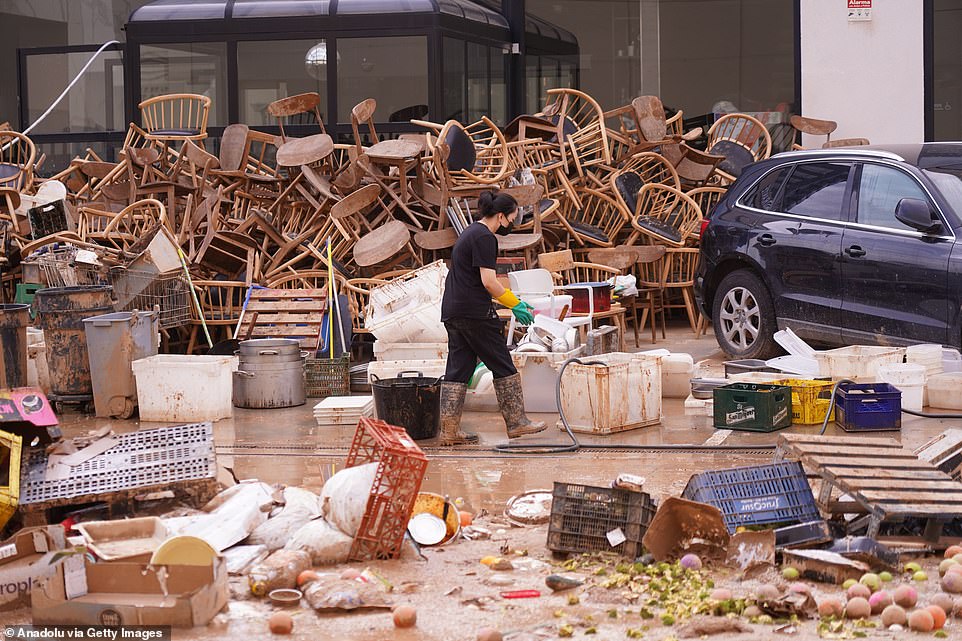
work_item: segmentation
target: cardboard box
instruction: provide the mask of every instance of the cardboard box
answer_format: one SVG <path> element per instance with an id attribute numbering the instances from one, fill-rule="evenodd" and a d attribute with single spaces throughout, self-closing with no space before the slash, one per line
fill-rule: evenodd
<path id="1" fill-rule="evenodd" d="M 63 526 L 58 525 L 22 529 L 10 538 L 0 543 L 0 610 L 13 609 L 29 605 L 32 586 L 36 580 L 54 575 L 57 570 L 57 563 L 53 562 L 57 552 L 62 551 L 66 546 Z"/>
<path id="2" fill-rule="evenodd" d="M 98 625 L 169 625 L 177 627 L 189 627 L 205 625 L 228 604 L 228 576 L 225 559 L 218 557 L 212 566 L 197 566 L 175 565 L 154 567 L 143 563 L 93 563 L 77 555 L 59 565 L 56 575 L 44 579 L 34 592 L 32 603 L 33 624 Z"/>

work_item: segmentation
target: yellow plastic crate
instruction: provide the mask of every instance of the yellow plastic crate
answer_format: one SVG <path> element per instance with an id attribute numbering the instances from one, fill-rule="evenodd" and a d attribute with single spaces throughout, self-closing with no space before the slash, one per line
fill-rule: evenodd
<path id="1" fill-rule="evenodd" d="M 794 424 L 819 424 L 823 422 L 831 401 L 831 391 L 834 383 L 830 381 L 785 378 L 778 384 L 792 386 L 792 415 Z M 830 422 L 834 420 L 834 408 L 829 418 Z"/>
<path id="2" fill-rule="evenodd" d="M 19 502 L 20 488 L 20 474 L 22 437 L 0 430 L 0 465 L 8 466 L 9 481 L 7 485 L 0 485 L 0 531 L 15 514 Z"/>

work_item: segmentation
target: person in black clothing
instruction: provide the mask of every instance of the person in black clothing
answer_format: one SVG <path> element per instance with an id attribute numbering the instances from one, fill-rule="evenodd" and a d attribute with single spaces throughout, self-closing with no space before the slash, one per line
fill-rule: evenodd
<path id="1" fill-rule="evenodd" d="M 510 309 L 520 324 L 529 326 L 533 321 L 532 308 L 499 283 L 496 277 L 497 235 L 509 234 L 518 211 L 514 197 L 507 194 L 490 191 L 481 193 L 478 203 L 480 219 L 467 227 L 461 234 L 452 251 L 451 267 L 447 275 L 441 310 L 441 319 L 447 330 L 449 348 L 445 376 L 441 388 L 441 445 L 451 445 L 478 442 L 478 435 L 461 431 L 460 422 L 468 383 L 480 359 L 492 373 L 499 407 L 506 424 L 508 438 L 515 438 L 545 430 L 545 422 L 531 422 L 525 414 L 520 376 L 514 366 L 504 338 L 504 322 L 498 318 L 492 303 L 492 298 Z"/>

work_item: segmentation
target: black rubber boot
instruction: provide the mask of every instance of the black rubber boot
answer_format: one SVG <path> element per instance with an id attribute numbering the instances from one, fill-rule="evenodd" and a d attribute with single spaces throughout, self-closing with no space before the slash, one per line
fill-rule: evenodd
<path id="1" fill-rule="evenodd" d="M 440 408 L 441 413 L 440 426 L 440 445 L 445 446 L 476 443 L 480 440 L 477 434 L 464 432 L 460 429 L 461 417 L 467 390 L 467 384 L 441 381 Z"/>
<path id="2" fill-rule="evenodd" d="M 526 435 L 540 432 L 546 429 L 546 424 L 542 421 L 533 422 L 525 415 L 523 393 L 520 374 L 517 373 L 511 376 L 494 380 L 494 385 L 499 407 L 506 424 L 508 438 L 513 439 Z"/>

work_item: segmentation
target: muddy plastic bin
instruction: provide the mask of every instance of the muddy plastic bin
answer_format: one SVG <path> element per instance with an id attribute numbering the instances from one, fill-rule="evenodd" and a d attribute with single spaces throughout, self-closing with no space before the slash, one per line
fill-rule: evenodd
<path id="1" fill-rule="evenodd" d="M 92 400 L 93 393 L 84 323 L 85 318 L 113 312 L 112 286 L 73 286 L 71 287 L 45 288 L 37 291 L 35 296 L 38 324 L 45 334 L 46 356 L 51 379 L 51 400 L 57 402 L 79 402 Z"/>
<path id="2" fill-rule="evenodd" d="M 96 416 L 128 418 L 132 416 L 137 405 L 136 382 L 130 364 L 135 360 L 156 355 L 158 350 L 159 317 L 156 311 L 139 311 L 135 312 L 120 312 L 95 316 L 83 319 L 84 323 Z"/>
<path id="3" fill-rule="evenodd" d="M 30 323 L 29 305 L 23 304 L 0 304 L 0 388 L 10 388 L 27 386 L 27 327 Z"/>
<path id="4" fill-rule="evenodd" d="M 382 379 L 372 376 L 372 390 L 377 418 L 391 425 L 403 427 L 412 439 L 417 440 L 433 438 L 438 435 L 440 428 L 440 394 L 441 378 L 425 377 L 421 372 L 406 371 L 400 372 L 396 378 Z"/>

